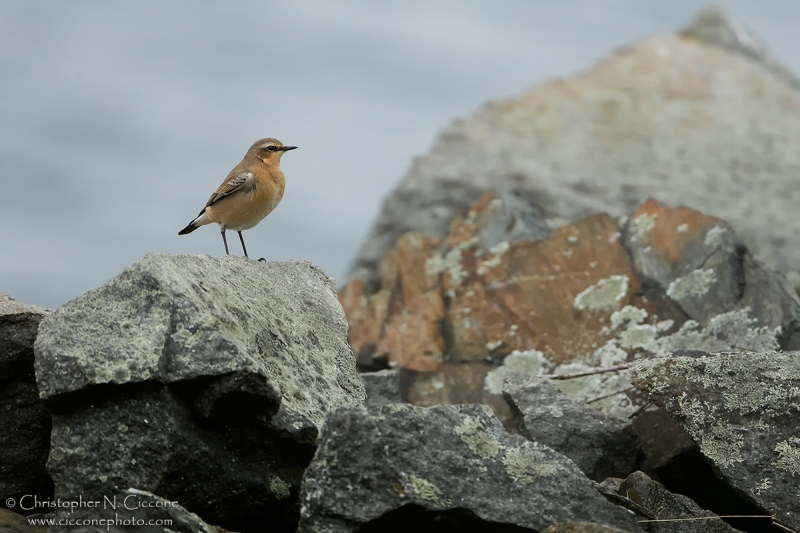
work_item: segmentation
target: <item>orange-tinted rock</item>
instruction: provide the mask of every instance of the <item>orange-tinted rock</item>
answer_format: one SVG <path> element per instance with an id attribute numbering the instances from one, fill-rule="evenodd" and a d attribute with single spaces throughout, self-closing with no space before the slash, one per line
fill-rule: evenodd
<path id="1" fill-rule="evenodd" d="M 620 243 L 617 224 L 608 215 L 595 215 L 554 231 L 549 239 L 542 241 L 522 241 L 484 251 L 472 245 L 461 251 L 459 275 L 445 275 L 442 283 L 450 299 L 448 309 L 448 325 L 453 333 L 453 343 L 449 352 L 453 360 L 478 360 L 490 355 L 503 357 L 514 350 L 536 350 L 544 352 L 554 363 L 560 364 L 583 356 L 604 340 L 599 337 L 599 331 L 609 324 L 609 315 L 625 306 L 640 287 L 633 276 L 627 255 Z"/>
<path id="2" fill-rule="evenodd" d="M 374 294 L 366 297 L 362 281 L 355 280 L 344 287 L 339 295 L 350 326 L 350 341 L 362 367 L 369 367 L 377 359 L 388 358 L 390 365 L 421 371 L 435 370 L 441 363 L 445 347 L 441 332 L 441 322 L 444 317 L 444 306 L 437 277 L 426 274 L 426 262 L 439 240 L 410 232 L 403 236 L 392 251 L 382 261 L 380 268 L 381 288 Z"/>
<path id="3" fill-rule="evenodd" d="M 624 241 L 630 253 L 638 277 L 656 282 L 667 298 L 676 304 L 690 317 L 705 326 L 722 313 L 739 312 L 742 320 L 780 333 L 775 345 L 767 348 L 800 346 L 800 337 L 792 340 L 794 325 L 800 321 L 800 303 L 786 280 L 780 275 L 766 269 L 740 242 L 733 230 L 723 221 L 686 207 L 671 208 L 654 200 L 648 200 L 633 213 L 625 230 Z M 746 347 L 750 343 L 743 343 L 738 348 Z"/>
<path id="4" fill-rule="evenodd" d="M 780 274 L 767 270 L 745 250 L 726 222 L 685 207 L 671 208 L 651 199 L 636 209 L 622 231 L 610 215 L 596 214 L 557 229 L 542 239 L 520 237 L 540 230 L 529 219 L 520 232 L 497 231 L 521 212 L 509 208 L 507 195 L 488 192 L 452 221 L 448 236 L 442 241 L 415 233 L 405 234 L 381 263 L 378 291 L 366 295 L 359 279 L 345 286 L 340 295 L 351 329 L 351 341 L 363 368 L 376 367 L 375 358 L 383 358 L 400 370 L 402 399 L 418 405 L 478 403 L 489 404 L 508 427 L 510 413 L 500 395 L 504 378 L 510 374 L 569 373 L 617 365 L 638 358 L 665 357 L 677 350 L 724 351 L 734 349 L 766 350 L 799 345 L 800 304 Z M 630 394 L 626 371 L 558 382 L 563 391 L 607 412 L 624 418 L 637 411 L 642 399 Z M 685 450 L 684 442 L 676 438 L 657 459 L 662 462 Z M 647 439 L 647 428 L 637 430 Z"/>
<path id="5" fill-rule="evenodd" d="M 595 215 L 556 230 L 545 240 L 525 239 L 510 243 L 504 240 L 487 249 L 480 244 L 486 228 L 504 211 L 503 199 L 491 191 L 478 200 L 464 216 L 457 217 L 445 242 L 413 233 L 405 234 L 380 264 L 378 291 L 368 296 L 360 279 L 344 287 L 339 296 L 351 326 L 350 339 L 363 368 L 375 366 L 376 361 L 385 358 L 389 365 L 417 373 L 438 371 L 454 378 L 428 379 L 434 386 L 423 386 L 421 374 L 404 381 L 408 399 L 421 404 L 485 401 L 483 380 L 512 351 L 540 351 L 552 365 L 582 361 L 608 339 L 600 333 L 610 325 L 610 316 L 641 295 L 615 221 L 607 215 Z"/>
<path id="6" fill-rule="evenodd" d="M 704 235 L 713 227 L 721 226 L 725 224 L 720 220 L 687 207 L 671 208 L 653 199 L 649 199 L 631 215 L 631 230 L 637 234 L 633 237 L 640 240 L 653 248 L 653 252 L 660 254 L 669 264 L 675 264 L 680 258 L 681 254 L 687 245 L 695 241 L 700 235 Z"/>

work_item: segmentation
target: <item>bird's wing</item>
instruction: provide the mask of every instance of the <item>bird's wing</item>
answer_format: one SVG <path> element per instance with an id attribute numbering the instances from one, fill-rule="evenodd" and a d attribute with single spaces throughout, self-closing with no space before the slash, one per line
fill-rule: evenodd
<path id="1" fill-rule="evenodd" d="M 206 207 L 210 206 L 227 196 L 242 188 L 252 176 L 252 173 L 248 172 L 243 172 L 233 177 L 228 179 L 212 194 L 207 203 Z"/>

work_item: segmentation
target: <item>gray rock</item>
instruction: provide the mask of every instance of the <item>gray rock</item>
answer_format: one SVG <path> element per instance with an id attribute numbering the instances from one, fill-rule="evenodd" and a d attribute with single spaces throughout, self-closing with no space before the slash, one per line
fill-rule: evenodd
<path id="1" fill-rule="evenodd" d="M 642 472 L 638 471 L 633 473 L 619 484 L 617 494 L 637 506 L 631 505 L 633 509 L 645 513 L 640 515 L 640 519 L 651 520 L 676 520 L 669 522 L 643 522 L 641 527 L 650 533 L 732 533 L 738 531 L 709 511 L 701 509 L 697 504 L 687 497 L 679 494 L 674 494 L 665 489 L 661 484 L 651 479 Z M 711 519 L 691 520 L 679 520 L 704 517 Z"/>
<path id="2" fill-rule="evenodd" d="M 542 533 L 618 533 L 624 530 L 591 522 L 568 522 L 551 525 Z"/>
<path id="3" fill-rule="evenodd" d="M 691 205 L 730 222 L 748 246 L 771 267 L 800 277 L 800 221 L 796 213 L 796 179 L 800 166 L 800 93 L 796 79 L 759 45 L 759 40 L 719 12 L 705 12 L 682 33 L 655 37 L 621 48 L 583 73 L 543 83 L 517 98 L 492 102 L 469 117 L 458 120 L 445 129 L 428 153 L 415 161 L 409 173 L 387 199 L 349 275 L 372 281 L 378 264 L 402 233 L 413 230 L 441 238 L 455 215 L 464 210 L 486 190 L 499 187 L 518 190 L 570 222 L 599 211 L 621 217 L 651 196 L 671 205 Z"/>
<path id="4" fill-rule="evenodd" d="M 6 509 L 0 508 L 0 533 L 44 533 L 48 531 L 47 526 L 33 525 L 29 524 L 27 519 L 24 517 Z"/>
<path id="5" fill-rule="evenodd" d="M 21 304 L 4 295 L 0 295 L 0 429 L 0 502 L 12 498 L 17 501 L 24 495 L 35 495 L 44 501 L 52 496 L 52 481 L 45 467 L 49 446 L 51 420 L 44 403 L 40 400 L 34 373 L 34 343 L 40 321 L 51 311 L 40 307 Z"/>
<path id="6" fill-rule="evenodd" d="M 360 376 L 364 384 L 366 393 L 366 404 L 369 406 L 380 406 L 392 403 L 402 403 L 400 387 L 400 373 L 396 370 L 386 370 L 380 371 L 361 373 Z"/>
<path id="7" fill-rule="evenodd" d="M 513 375 L 506 379 L 503 396 L 510 406 L 513 418 L 519 434 L 530 440 L 547 446 L 571 459 L 587 477 L 596 481 L 601 481 L 609 477 L 624 477 L 636 470 L 644 455 L 641 443 L 630 423 L 600 411 L 567 395 L 548 379 L 534 378 L 528 376 Z"/>
<path id="8" fill-rule="evenodd" d="M 630 254 L 637 276 L 651 291 L 654 284 L 662 294 L 676 302 L 690 318 L 706 328 L 723 313 L 742 312 L 747 322 L 740 324 L 729 332 L 741 338 L 732 339 L 732 345 L 742 348 L 757 350 L 800 347 L 800 299 L 784 276 L 768 268 L 751 254 L 739 240 L 729 225 L 699 212 L 683 208 L 668 210 L 659 209 L 659 204 L 652 202 L 641 207 L 623 229 L 623 240 Z M 762 334 L 749 339 L 744 334 L 747 330 L 757 328 Z M 678 220 L 669 220 L 670 217 L 682 217 Z"/>
<path id="9" fill-rule="evenodd" d="M 718 6 L 711 5 L 703 10 L 698 16 L 696 20 L 681 32 L 682 35 L 700 40 L 710 45 L 719 47 L 761 63 L 775 74 L 796 87 L 800 87 L 800 80 L 783 66 L 777 59 L 772 56 L 763 40 L 753 32 L 727 14 Z"/>
<path id="10" fill-rule="evenodd" d="M 507 433 L 486 406 L 474 405 L 419 407 L 395 404 L 368 411 L 363 408 L 341 408 L 329 416 L 315 457 L 304 474 L 301 498 L 302 505 L 299 531 L 356 531 L 391 514 L 393 524 L 404 522 L 409 527 L 417 526 L 407 515 L 461 511 L 480 521 L 519 526 L 539 531 L 556 522 L 592 521 L 631 531 L 639 531 L 635 520 L 626 511 L 607 502 L 573 462 L 547 447 Z"/>
<path id="11" fill-rule="evenodd" d="M 636 514 L 642 528 L 650 533 L 731 533 L 738 531 L 713 513 L 702 509 L 692 499 L 680 494 L 675 494 L 665 489 L 663 485 L 651 479 L 641 471 L 636 471 L 625 479 L 609 478 L 595 486 L 608 500 L 629 510 Z"/>
<path id="12" fill-rule="evenodd" d="M 364 392 L 347 339 L 347 324 L 332 281 L 317 267 L 305 261 L 262 263 L 231 257 L 148 255 L 115 278 L 63 306 L 43 321 L 35 346 L 37 382 L 44 399 L 102 384 L 125 384 L 151 381 L 170 383 L 209 377 L 222 377 L 205 404 L 235 388 L 247 387 L 249 392 L 281 400 L 272 425 L 291 434 L 307 434 L 313 440 L 329 408 L 363 403 Z"/>
<path id="13" fill-rule="evenodd" d="M 800 403 L 797 392 L 800 387 L 800 352 L 767 353 L 751 353 L 695 354 L 691 357 L 664 358 L 638 361 L 630 369 L 631 382 L 639 389 L 648 393 L 654 402 L 680 421 L 723 481 L 767 514 L 776 516 L 777 522 L 796 531 L 800 526 L 800 440 L 797 429 L 800 425 Z"/>
<path id="14" fill-rule="evenodd" d="M 87 525 L 67 527 L 51 527 L 50 531 L 68 531 L 80 533 L 125 533 L 133 530 L 148 533 L 227 533 L 228 530 L 207 523 L 195 514 L 188 511 L 173 500 L 168 500 L 146 491 L 130 488 L 115 500 L 104 501 L 102 506 L 78 508 L 68 516 L 75 523 L 85 520 L 90 524 L 94 521 L 95 525 Z M 102 524 L 96 524 L 100 519 L 109 521 Z"/>
<path id="15" fill-rule="evenodd" d="M 49 466 L 58 497 L 69 500 L 77 494 L 100 499 L 134 487 L 174 501 L 209 522 L 240 531 L 258 530 L 267 515 L 276 531 L 293 531 L 296 526 L 300 478 L 313 453 L 319 430 L 328 411 L 338 407 L 363 405 L 364 392 L 346 336 L 346 322 L 331 279 L 308 262 L 265 263 L 234 257 L 148 255 L 100 288 L 79 297 L 48 316 L 42 323 L 36 343 L 36 373 L 41 392 L 54 414 Z"/>

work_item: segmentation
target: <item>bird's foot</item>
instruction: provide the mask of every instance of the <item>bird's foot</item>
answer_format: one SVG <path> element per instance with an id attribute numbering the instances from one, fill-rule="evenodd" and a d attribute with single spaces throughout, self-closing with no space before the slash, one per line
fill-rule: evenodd
<path id="1" fill-rule="evenodd" d="M 262 262 L 266 263 L 267 262 L 266 259 L 262 257 L 262 258 L 257 259 L 259 260 L 257 261 Z"/>

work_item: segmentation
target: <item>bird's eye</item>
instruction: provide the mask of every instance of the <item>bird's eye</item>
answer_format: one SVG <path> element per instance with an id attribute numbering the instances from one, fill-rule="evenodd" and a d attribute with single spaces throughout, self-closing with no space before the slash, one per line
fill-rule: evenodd
<path id="1" fill-rule="evenodd" d="M 271 152 L 275 152 L 277 148 L 276 147 L 275 145 L 268 145 L 266 149 Z"/>

